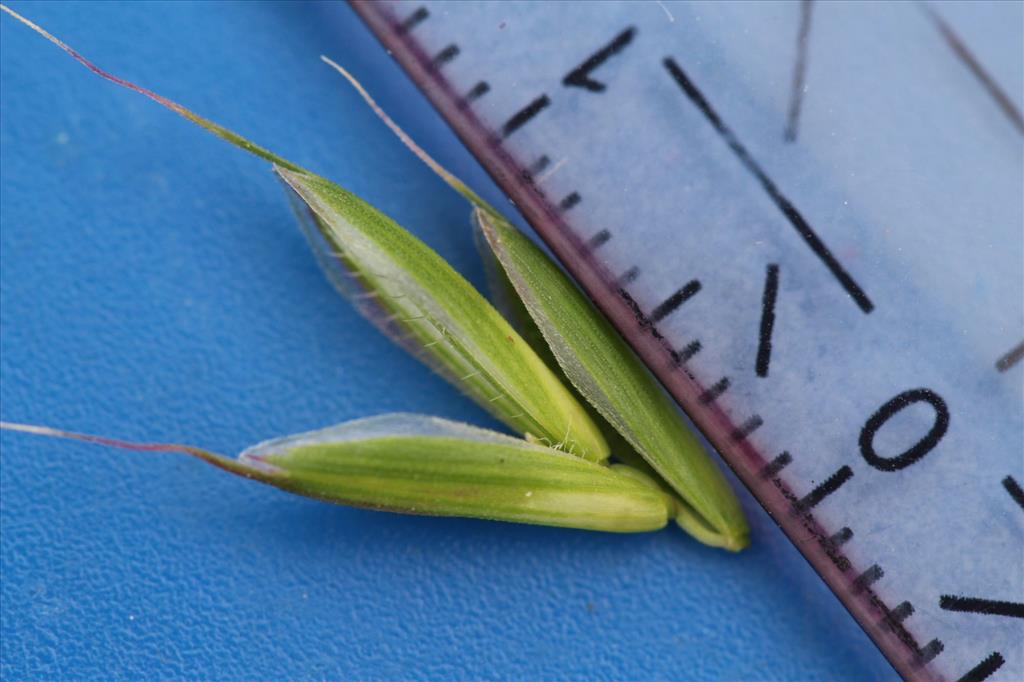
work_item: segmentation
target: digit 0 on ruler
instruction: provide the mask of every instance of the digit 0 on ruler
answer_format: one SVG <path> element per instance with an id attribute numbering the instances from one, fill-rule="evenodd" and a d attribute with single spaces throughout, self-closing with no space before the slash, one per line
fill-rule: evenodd
<path id="1" fill-rule="evenodd" d="M 1024 456 L 1024 361 L 1024 208 L 1022 204 L 1021 7 L 1009 4 L 974 7 L 969 17 L 946 5 L 619 3 L 594 8 L 583 3 L 353 3 L 357 10 L 575 277 L 599 305 L 906 679 L 1024 678 Z"/>

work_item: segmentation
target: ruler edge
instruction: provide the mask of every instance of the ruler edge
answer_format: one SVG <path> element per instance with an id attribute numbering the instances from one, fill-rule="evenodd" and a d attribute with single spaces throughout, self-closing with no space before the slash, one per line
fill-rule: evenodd
<path id="1" fill-rule="evenodd" d="M 513 201 L 516 208 L 695 425 L 746 488 L 903 679 L 941 682 L 944 678 L 915 660 L 914 651 L 894 632 L 883 627 L 888 606 L 869 590 L 856 590 L 854 580 L 859 573 L 850 559 L 850 568 L 841 572 L 818 541 L 831 536 L 809 512 L 810 526 L 790 511 L 796 496 L 780 478 L 764 479 L 760 473 L 770 461 L 746 439 L 731 443 L 729 436 L 738 426 L 716 405 L 701 405 L 698 398 L 706 389 L 693 376 L 675 371 L 663 347 L 650 335 L 637 333 L 635 313 L 617 293 L 616 279 L 569 229 L 554 206 L 540 196 L 519 190 L 523 186 L 515 180 L 523 170 L 500 145 L 491 144 L 492 134 L 480 123 L 470 107 L 458 107 L 459 96 L 437 70 L 429 68 L 430 57 L 418 50 L 408 37 L 397 32 L 399 21 L 377 0 L 347 0 L 348 4 L 495 183 Z M 911 634 L 915 647 L 918 639 Z"/>

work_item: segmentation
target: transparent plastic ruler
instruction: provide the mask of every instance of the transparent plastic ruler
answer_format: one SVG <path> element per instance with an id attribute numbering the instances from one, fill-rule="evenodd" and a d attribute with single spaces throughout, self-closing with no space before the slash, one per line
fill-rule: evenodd
<path id="1" fill-rule="evenodd" d="M 899 671 L 913 679 L 1024 679 L 1024 236 L 1024 12 L 1021 4 L 819 3 L 517 3 L 412 1 L 353 4 L 579 282 L 602 308 Z"/>

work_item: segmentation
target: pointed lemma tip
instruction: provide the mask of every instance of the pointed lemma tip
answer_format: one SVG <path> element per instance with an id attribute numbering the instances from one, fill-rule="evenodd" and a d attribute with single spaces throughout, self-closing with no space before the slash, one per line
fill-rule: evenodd
<path id="1" fill-rule="evenodd" d="M 485 235 L 490 240 L 497 237 L 497 231 L 495 227 L 495 223 L 490 213 L 485 209 L 479 205 L 474 204 L 472 210 L 471 216 L 474 223 Z"/>
<path id="2" fill-rule="evenodd" d="M 722 546 L 725 549 L 732 552 L 737 553 L 747 548 L 750 544 L 750 533 L 748 531 L 741 534 L 731 535 L 725 536 Z"/>

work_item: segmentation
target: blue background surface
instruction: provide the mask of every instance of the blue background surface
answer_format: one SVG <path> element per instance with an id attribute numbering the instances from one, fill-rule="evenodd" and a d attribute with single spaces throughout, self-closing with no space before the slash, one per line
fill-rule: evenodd
<path id="1" fill-rule="evenodd" d="M 323 505 L 235 479 L 177 455 L 139 455 L 3 432 L 0 478 L 2 553 L 2 673 L 5 680 L 38 678 L 371 679 L 878 679 L 895 674 L 752 499 L 742 493 L 753 524 L 753 546 L 740 556 L 704 548 L 676 531 L 620 536 L 453 519 L 412 518 Z M 336 295 L 320 275 L 267 164 L 244 155 L 138 95 L 103 82 L 6 16 L 0 22 L 0 356 L 2 417 L 135 439 L 185 441 L 229 454 L 259 440 L 376 413 L 414 410 L 496 427 L 479 409 L 381 337 Z M 156 90 L 349 187 L 419 234 L 479 285 L 483 275 L 469 236 L 466 205 L 402 148 L 318 56 L 328 54 L 360 76 L 404 127 L 457 173 L 496 200 L 501 195 L 347 6 L 334 3 L 10 3 L 113 72 Z"/>

